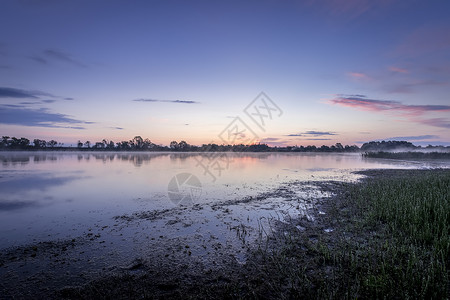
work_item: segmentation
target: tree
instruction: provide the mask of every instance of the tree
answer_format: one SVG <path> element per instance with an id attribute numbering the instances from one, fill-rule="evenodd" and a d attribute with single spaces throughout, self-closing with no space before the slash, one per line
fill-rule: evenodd
<path id="1" fill-rule="evenodd" d="M 87 148 L 90 148 L 91 142 L 89 141 L 87 141 L 84 143 Z"/>
<path id="2" fill-rule="evenodd" d="M 179 147 L 178 148 L 178 143 L 176 141 L 172 141 L 171 143 L 170 141 L 170 149 L 173 150 L 177 151 Z"/>
<path id="3" fill-rule="evenodd" d="M 188 151 L 190 147 L 190 145 L 185 141 L 180 141 L 180 143 L 178 145 L 178 149 L 181 151 Z"/>
<path id="4" fill-rule="evenodd" d="M 78 148 L 82 148 L 83 146 L 83 144 L 79 139 L 77 145 Z"/>
<path id="5" fill-rule="evenodd" d="M 57 145 L 57 141 L 53 140 L 49 140 L 51 141 L 47 142 L 47 145 L 52 148 L 53 148 Z"/>
<path id="6" fill-rule="evenodd" d="M 8 141 L 10 137 L 8 136 L 2 136 L 2 143 L 1 141 L 2 147 L 6 147 L 5 148 L 9 146 L 9 141 Z"/>
<path id="7" fill-rule="evenodd" d="M 135 136 L 132 141 L 133 144 L 136 149 L 141 149 L 143 146 L 144 142 L 142 137 L 140 136 Z"/>
<path id="8" fill-rule="evenodd" d="M 44 140 L 38 139 L 34 139 L 33 142 L 35 148 L 46 148 L 47 144 L 48 143 Z"/>

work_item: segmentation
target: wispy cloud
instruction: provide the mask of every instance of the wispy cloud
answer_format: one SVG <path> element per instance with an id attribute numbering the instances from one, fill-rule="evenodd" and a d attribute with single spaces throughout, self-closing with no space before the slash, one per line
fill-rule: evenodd
<path id="1" fill-rule="evenodd" d="M 36 62 L 43 64 L 48 64 L 48 61 L 45 59 L 39 56 L 31 56 L 29 57 L 32 61 L 33 60 Z"/>
<path id="2" fill-rule="evenodd" d="M 347 75 L 352 78 L 358 80 L 370 80 L 371 78 L 370 76 L 364 73 L 360 72 L 348 72 Z"/>
<path id="3" fill-rule="evenodd" d="M 406 74 L 410 72 L 407 69 L 393 66 L 390 66 L 389 69 L 391 72 L 396 73 L 401 73 Z"/>
<path id="4" fill-rule="evenodd" d="M 167 100 L 149 99 L 136 99 L 131 101 L 140 102 L 161 102 L 170 103 L 187 104 L 196 104 L 200 102 L 188 100 Z"/>
<path id="5" fill-rule="evenodd" d="M 57 101 L 56 99 L 69 100 L 74 100 L 74 98 L 56 96 L 50 93 L 41 91 L 20 89 L 7 87 L 0 87 L 0 98 L 21 99 L 34 99 L 38 101 L 32 102 L 23 102 L 21 103 L 31 104 L 48 103 L 52 103 Z M 42 97 L 55 98 L 55 99 L 39 99 Z"/>
<path id="6" fill-rule="evenodd" d="M 40 94 L 32 91 L 28 91 L 19 89 L 4 87 L 0 87 L 0 98 L 32 98 L 37 99 Z"/>
<path id="7" fill-rule="evenodd" d="M 80 120 L 74 119 L 67 115 L 58 113 L 51 113 L 47 108 L 36 109 L 32 109 L 24 107 L 13 107 L 6 105 L 2 105 L 0 108 L 0 123 L 3 124 L 16 125 L 40 127 L 65 128 L 80 129 L 86 129 L 83 127 L 75 124 L 89 124 L 94 123 Z"/>
<path id="8" fill-rule="evenodd" d="M 401 136 L 393 137 L 385 139 L 384 140 L 397 140 L 411 141 L 424 140 L 435 139 L 439 139 L 439 136 L 433 135 L 420 135 L 416 136 Z"/>
<path id="9" fill-rule="evenodd" d="M 50 61 L 57 61 L 62 62 L 73 65 L 78 67 L 85 68 L 87 67 L 87 65 L 74 58 L 72 55 L 60 50 L 52 49 L 47 49 L 43 51 L 42 52 L 42 53 L 38 55 L 30 56 L 29 58 L 39 63 L 44 64 L 49 64 Z"/>
<path id="10" fill-rule="evenodd" d="M 315 137 L 326 136 L 330 136 L 337 135 L 337 134 L 333 132 L 323 131 L 308 131 L 304 132 L 291 134 L 286 135 L 286 136 L 293 137 Z"/>
<path id="11" fill-rule="evenodd" d="M 337 97 L 328 101 L 332 104 L 348 107 L 360 110 L 379 112 L 385 112 L 398 115 L 407 118 L 411 121 L 429 125 L 439 127 L 450 128 L 450 120 L 443 118 L 428 118 L 426 119 L 422 118 L 426 113 L 433 112 L 437 113 L 448 112 L 450 111 L 450 105 L 412 105 L 404 104 L 398 101 L 388 100 L 383 100 L 371 99 L 363 97 Z"/>
<path id="12" fill-rule="evenodd" d="M 275 142 L 280 140 L 280 138 L 272 138 L 268 137 L 268 138 L 261 139 L 260 143 L 261 142 L 264 143 Z"/>
<path id="13" fill-rule="evenodd" d="M 26 102 L 21 102 L 18 104 L 23 105 L 30 105 L 41 104 L 41 102 L 37 101 L 32 102 L 28 101 Z"/>
<path id="14" fill-rule="evenodd" d="M 281 147 L 289 145 L 289 142 L 279 138 L 267 137 L 268 138 L 264 138 L 259 141 L 261 143 L 268 144 L 271 146 L 276 146 Z"/>
<path id="15" fill-rule="evenodd" d="M 430 119 L 420 120 L 416 120 L 419 122 L 428 125 L 437 127 L 448 128 L 450 129 L 450 121 L 449 119 L 441 118 L 432 118 Z"/>
<path id="16" fill-rule="evenodd" d="M 350 107 L 363 110 L 374 111 L 390 111 L 399 112 L 403 115 L 418 116 L 423 114 L 427 112 L 441 112 L 450 111 L 450 105 L 411 105 L 403 104 L 399 101 L 387 100 L 381 100 L 371 99 L 359 97 L 337 97 L 329 101 L 333 104 Z"/>

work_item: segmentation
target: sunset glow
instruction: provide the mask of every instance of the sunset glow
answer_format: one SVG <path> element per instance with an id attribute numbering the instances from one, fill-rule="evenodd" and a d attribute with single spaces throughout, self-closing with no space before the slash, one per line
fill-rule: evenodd
<path id="1" fill-rule="evenodd" d="M 96 142 L 105 139 L 117 142 L 139 135 L 157 144 L 167 145 L 172 141 L 184 140 L 191 144 L 226 143 L 220 135 L 237 117 L 248 127 L 245 139 L 274 146 L 299 145 L 333 145 L 337 143 L 360 145 L 364 142 L 402 137 L 418 145 L 450 145 L 450 25 L 448 1 L 344 1 L 159 1 L 17 1 L 2 1 L 0 13 L 0 135 L 45 139 L 75 146 L 78 140 Z M 252 115 L 244 111 L 262 91 L 279 107 L 272 110 L 265 108 Z M 257 125 L 251 116 L 264 122 L 264 126 Z"/>

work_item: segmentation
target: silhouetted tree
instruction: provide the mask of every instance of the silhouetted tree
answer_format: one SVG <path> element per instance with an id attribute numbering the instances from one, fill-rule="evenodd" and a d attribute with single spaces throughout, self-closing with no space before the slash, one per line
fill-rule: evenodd
<path id="1" fill-rule="evenodd" d="M 47 146 L 48 146 L 52 148 L 53 148 L 58 144 L 57 141 L 53 140 L 49 140 L 51 141 L 47 142 Z"/>
<path id="2" fill-rule="evenodd" d="M 169 146 L 171 150 L 177 151 L 179 149 L 178 144 L 179 143 L 175 141 L 171 141 L 173 142 L 170 142 L 170 146 Z"/>

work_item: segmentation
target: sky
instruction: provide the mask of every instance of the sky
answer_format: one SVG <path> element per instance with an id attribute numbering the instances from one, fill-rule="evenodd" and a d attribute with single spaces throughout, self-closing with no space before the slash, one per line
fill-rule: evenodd
<path id="1" fill-rule="evenodd" d="M 129 140 L 138 135 L 157 144 L 167 145 L 174 140 L 196 145 L 213 142 L 218 144 L 263 142 L 273 146 L 306 145 L 360 144 L 374 140 L 406 140 L 418 145 L 450 145 L 450 2 L 446 0 L 325 0 L 283 1 L 267 0 L 237 1 L 107 0 L 0 0 L 0 135 L 56 140 L 67 145 L 75 145 L 77 141 Z"/>

